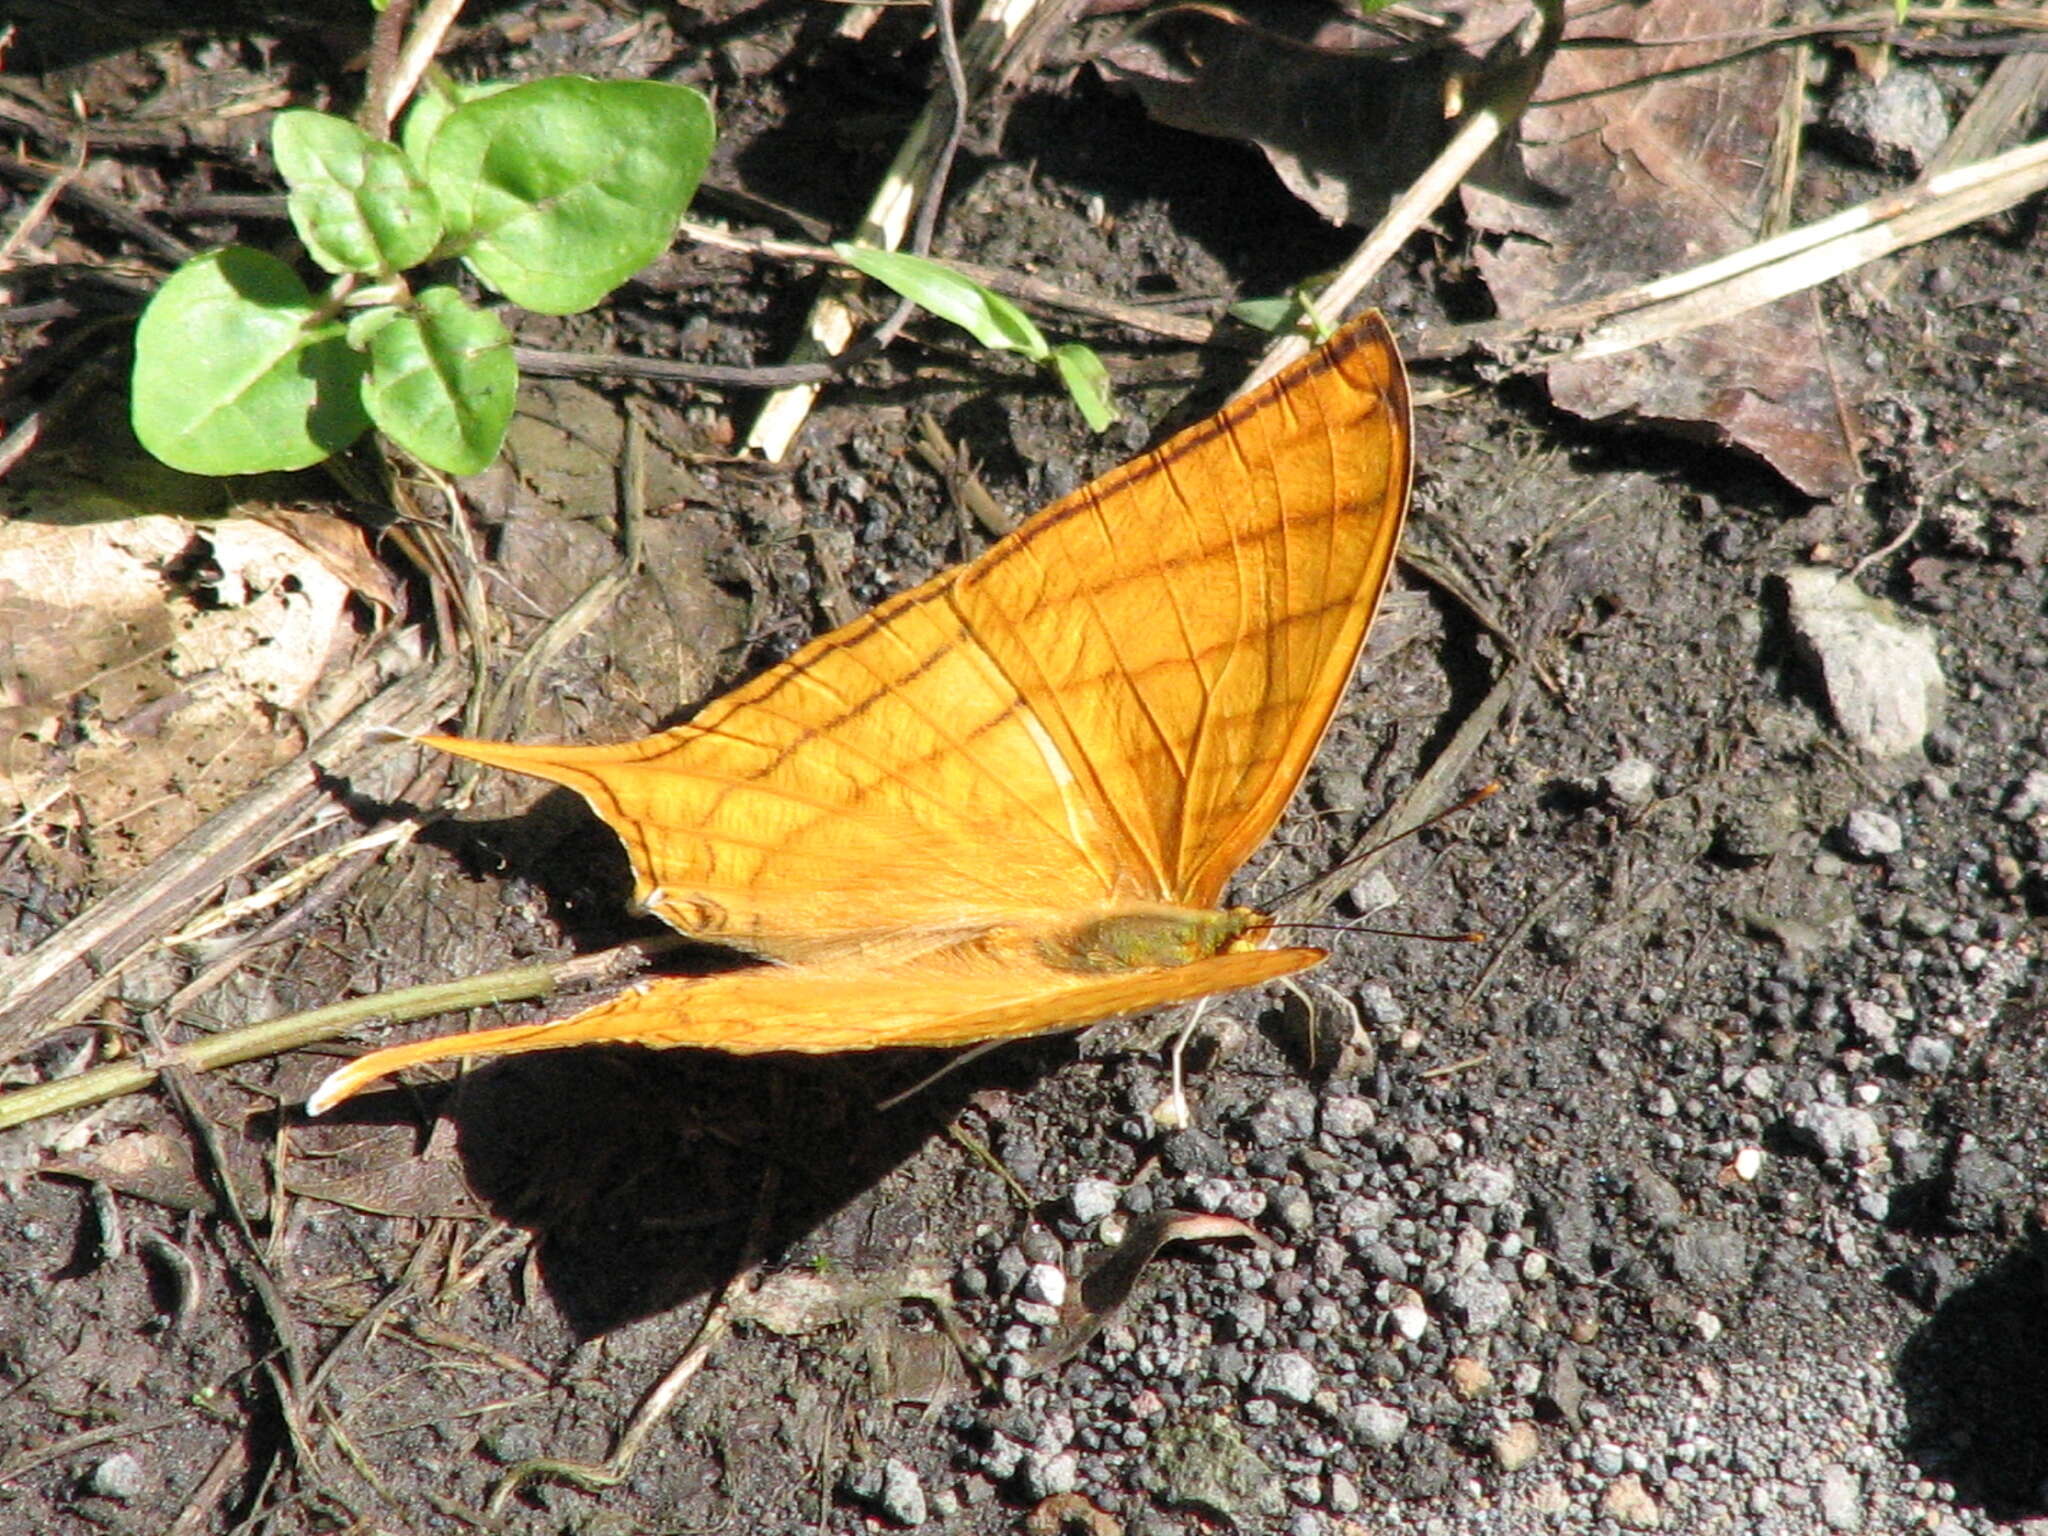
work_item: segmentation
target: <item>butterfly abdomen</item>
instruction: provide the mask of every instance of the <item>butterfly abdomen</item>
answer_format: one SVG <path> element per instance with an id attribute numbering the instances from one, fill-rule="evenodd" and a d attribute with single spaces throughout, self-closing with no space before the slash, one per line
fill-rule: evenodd
<path id="1" fill-rule="evenodd" d="M 1186 965 L 1231 950 L 1248 931 L 1271 921 L 1262 914 L 1247 908 L 1213 909 L 1159 907 L 1124 910 L 1088 919 L 1037 938 L 1037 950 L 1046 963 L 1061 971 L 1103 973 Z"/>

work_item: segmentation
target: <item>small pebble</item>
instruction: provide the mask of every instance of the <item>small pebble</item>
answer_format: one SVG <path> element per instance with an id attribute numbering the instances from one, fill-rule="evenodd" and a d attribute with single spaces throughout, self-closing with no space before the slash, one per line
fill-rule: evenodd
<path id="1" fill-rule="evenodd" d="M 1373 1024 L 1390 1028 L 1402 1024 L 1407 1018 L 1406 1010 L 1386 983 L 1376 981 L 1365 984 L 1358 993 L 1357 1000 L 1366 1019 Z"/>
<path id="2" fill-rule="evenodd" d="M 1340 1515 L 1354 1513 L 1362 1505 L 1362 1494 L 1356 1482 L 1341 1471 L 1334 1471 L 1330 1474 L 1324 1502 L 1331 1511 Z"/>
<path id="3" fill-rule="evenodd" d="M 1341 1139 L 1352 1139 L 1369 1132 L 1376 1122 L 1376 1113 L 1371 1101 L 1351 1095 L 1334 1095 L 1322 1102 L 1320 1112 L 1321 1128 L 1324 1134 Z"/>
<path id="4" fill-rule="evenodd" d="M 1068 1283 L 1065 1273 L 1057 1266 L 1041 1263 L 1032 1266 L 1025 1274 L 1019 1288 L 1019 1294 L 1026 1301 L 1054 1308 L 1060 1307 L 1066 1298 Z"/>
<path id="5" fill-rule="evenodd" d="M 1903 1055 L 1904 1062 L 1909 1071 L 1922 1076 L 1938 1075 L 1949 1070 L 1953 1063 L 1955 1051 L 1953 1042 L 1945 1037 L 1930 1035 L 1916 1035 L 1907 1042 Z"/>
<path id="6" fill-rule="evenodd" d="M 1450 1361 L 1449 1376 L 1452 1392 L 1464 1401 L 1474 1401 L 1489 1394 L 1495 1385 L 1492 1373 L 1484 1362 L 1469 1356 L 1459 1356 Z"/>
<path id="7" fill-rule="evenodd" d="M 1661 1514 L 1657 1504 L 1644 1487 L 1639 1475 L 1630 1473 L 1616 1479 L 1605 1491 L 1601 1500 L 1601 1512 L 1625 1528 L 1635 1530 L 1657 1529 L 1661 1523 Z"/>
<path id="8" fill-rule="evenodd" d="M 1292 1352 L 1283 1352 L 1272 1356 L 1261 1366 L 1253 1382 L 1254 1389 L 1262 1394 L 1299 1405 L 1313 1401 L 1319 1382 L 1315 1366 L 1306 1356 Z"/>
<path id="9" fill-rule="evenodd" d="M 2048 807 L 2048 771 L 2036 770 L 2030 772 L 2009 791 L 2000 813 L 2006 820 L 2016 823 L 2026 822 Z"/>
<path id="10" fill-rule="evenodd" d="M 1642 758 L 1631 756 L 1616 763 L 1604 772 L 1600 781 L 1602 791 L 1611 802 L 1629 809 L 1639 809 L 1649 804 L 1655 797 L 1658 770 L 1655 765 Z"/>
<path id="11" fill-rule="evenodd" d="M 147 1481 L 145 1470 L 139 1458 L 131 1452 L 121 1451 L 108 1456 L 93 1467 L 88 1479 L 89 1491 L 96 1495 L 122 1501 L 134 1500 L 144 1492 Z"/>
<path id="12" fill-rule="evenodd" d="M 884 1518 L 904 1527 L 914 1527 L 924 1523 L 928 1513 L 926 1496 L 916 1471 L 902 1460 L 891 1459 L 884 1464 L 879 1492 L 873 1505 Z"/>
<path id="13" fill-rule="evenodd" d="M 1859 807 L 1848 814 L 1842 830 L 1844 842 L 1853 856 L 1863 861 L 1874 861 L 1895 855 L 1904 848 L 1904 833 L 1897 820 L 1881 811 Z"/>
<path id="14" fill-rule="evenodd" d="M 1487 1269 L 1475 1268 L 1456 1277 L 1447 1288 L 1445 1294 L 1452 1312 L 1468 1333 L 1479 1334 L 1490 1333 L 1506 1319 L 1512 1309 L 1513 1299 L 1510 1289 Z"/>
<path id="15" fill-rule="evenodd" d="M 1035 1501 L 1075 1491 L 1079 1480 L 1078 1458 L 1071 1452 L 1063 1451 L 1050 1455 L 1034 1451 L 1023 1456 L 1018 1476 L 1020 1488 L 1026 1498 Z"/>
<path id="16" fill-rule="evenodd" d="M 1794 1111 L 1789 1118 L 1790 1127 L 1828 1161 L 1858 1166 L 1868 1161 L 1882 1145 L 1882 1136 L 1875 1118 L 1865 1109 L 1815 1103 Z"/>
<path id="17" fill-rule="evenodd" d="M 1291 1233 L 1301 1235 L 1313 1231 L 1316 1220 L 1314 1202 L 1305 1190 L 1296 1185 L 1285 1185 L 1275 1190 L 1268 1199 L 1267 1207 L 1276 1222 Z"/>
<path id="18" fill-rule="evenodd" d="M 1365 1402 L 1351 1409 L 1346 1418 L 1346 1426 L 1352 1437 L 1365 1446 L 1382 1450 L 1391 1449 L 1407 1434 L 1410 1424 L 1409 1416 L 1397 1407 L 1377 1402 Z"/>
<path id="19" fill-rule="evenodd" d="M 1505 1425 L 1494 1435 L 1491 1445 L 1491 1452 L 1496 1463 L 1503 1472 L 1513 1473 L 1532 1462 L 1542 1449 L 1540 1433 L 1535 1425 L 1525 1420 L 1516 1420 Z"/>
<path id="20" fill-rule="evenodd" d="M 1112 1181 L 1094 1177 L 1085 1177 L 1077 1180 L 1069 1196 L 1069 1206 L 1077 1220 L 1084 1223 L 1093 1223 L 1110 1214 L 1117 1206 L 1120 1196 L 1119 1186 Z"/>

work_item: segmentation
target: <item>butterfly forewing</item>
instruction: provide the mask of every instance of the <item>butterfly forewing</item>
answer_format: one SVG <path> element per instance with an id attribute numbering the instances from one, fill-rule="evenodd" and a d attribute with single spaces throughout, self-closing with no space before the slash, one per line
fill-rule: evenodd
<path id="1" fill-rule="evenodd" d="M 1351 674 L 1389 570 L 1408 496 L 1410 454 L 1405 379 L 1385 324 L 1373 315 L 1264 388 L 1043 512 L 963 573 L 953 595 L 971 636 L 999 664 L 1086 791 L 1094 819 L 1113 829 L 1155 898 L 1207 907 L 1274 824 L 1301 779 Z"/>

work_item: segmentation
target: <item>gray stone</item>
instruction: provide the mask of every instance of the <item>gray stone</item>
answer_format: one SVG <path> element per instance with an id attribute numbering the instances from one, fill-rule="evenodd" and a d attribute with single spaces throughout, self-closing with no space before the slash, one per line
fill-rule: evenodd
<path id="1" fill-rule="evenodd" d="M 1848 146 L 1881 171 L 1918 172 L 1932 157 L 1949 134 L 1952 123 L 1939 86 L 1931 76 L 1916 68 L 1894 66 L 1878 81 L 1858 77 L 1845 85 L 1830 103 L 1826 121 Z"/>
<path id="2" fill-rule="evenodd" d="M 1316 1367 L 1307 1357 L 1295 1352 L 1282 1352 L 1269 1357 L 1257 1372 L 1253 1382 L 1253 1389 L 1267 1396 L 1299 1405 L 1313 1401 L 1319 1382 Z"/>
<path id="3" fill-rule="evenodd" d="M 1643 758 L 1632 756 L 1615 763 L 1602 774 L 1600 784 L 1602 791 L 1610 801 L 1625 808 L 1638 809 L 1648 805 L 1655 797 L 1658 771 L 1655 765 Z"/>
<path id="4" fill-rule="evenodd" d="M 1898 1049 L 1897 1022 L 1891 1012 L 1878 1003 L 1853 998 L 1847 1006 L 1850 1021 L 1861 1038 L 1880 1053 L 1891 1054 Z"/>
<path id="5" fill-rule="evenodd" d="M 1345 1416 L 1345 1426 L 1353 1439 L 1362 1445 L 1377 1450 L 1392 1449 L 1407 1433 L 1410 1426 L 1409 1416 L 1399 1408 L 1375 1401 L 1369 1401 L 1353 1406 Z"/>
<path id="6" fill-rule="evenodd" d="M 1204 1510 L 1234 1525 L 1254 1525 L 1258 1519 L 1277 1520 L 1287 1505 L 1278 1474 L 1248 1446 L 1230 1419 L 1211 1413 L 1155 1432 L 1141 1479 L 1163 1505 Z"/>
<path id="7" fill-rule="evenodd" d="M 1056 1309 L 1063 1304 L 1067 1294 L 1068 1282 L 1065 1273 L 1056 1266 L 1049 1264 L 1036 1264 L 1027 1271 L 1019 1287 L 1019 1294 L 1025 1301 L 1042 1304 Z"/>
<path id="8" fill-rule="evenodd" d="M 1116 1207 L 1120 1194 L 1119 1186 L 1112 1181 L 1094 1177 L 1085 1177 L 1077 1179 L 1067 1201 L 1076 1219 L 1085 1223 L 1093 1223 L 1110 1214 Z"/>
<path id="9" fill-rule="evenodd" d="M 1397 1027 L 1406 1021 L 1407 1012 L 1387 983 L 1374 981 L 1366 984 L 1360 988 L 1357 999 L 1362 1012 L 1368 1021 L 1385 1028 Z"/>
<path id="10" fill-rule="evenodd" d="M 1826 1161 L 1859 1166 L 1870 1160 L 1882 1146 L 1882 1135 L 1875 1117 L 1865 1110 L 1815 1102 L 1793 1111 L 1788 1122 L 1792 1131 L 1814 1148 Z"/>
<path id="11" fill-rule="evenodd" d="M 926 1496 L 916 1471 L 902 1460 L 891 1459 L 884 1464 L 879 1489 L 874 1501 L 875 1510 L 884 1518 L 902 1527 L 913 1527 L 923 1524 L 928 1514 Z"/>
<path id="12" fill-rule="evenodd" d="M 1321 1128 L 1325 1134 L 1341 1139 L 1355 1138 L 1371 1130 L 1377 1119 L 1375 1108 L 1369 1100 L 1349 1095 L 1333 1095 L 1323 1101 L 1320 1112 Z"/>
<path id="13" fill-rule="evenodd" d="M 1821 567 L 1798 567 L 1782 572 L 1792 630 L 1803 655 L 1817 674 L 1837 726 L 1854 743 L 1877 758 L 1892 759 L 1916 751 L 1939 720 L 1946 702 L 1946 685 L 1931 631 L 1900 616 L 1890 604 L 1868 596 L 1838 571 Z"/>
<path id="14" fill-rule="evenodd" d="M 1445 1291 L 1451 1311 L 1468 1333 L 1482 1334 L 1491 1332 L 1507 1318 L 1514 1303 L 1510 1288 L 1485 1268 L 1475 1268 L 1455 1277 Z"/>
<path id="15" fill-rule="evenodd" d="M 1698 1291 L 1732 1288 L 1747 1276 L 1749 1269 L 1749 1251 L 1745 1241 L 1735 1229 L 1720 1223 L 1699 1222 L 1678 1233 L 1672 1240 L 1670 1254 L 1673 1271 L 1677 1279 L 1689 1290 Z"/>
<path id="16" fill-rule="evenodd" d="M 2048 808 L 2048 771 L 2034 769 L 2009 790 L 2000 814 L 2007 820 L 2016 823 L 2024 823 Z"/>
<path id="17" fill-rule="evenodd" d="M 1857 808 L 1848 814 L 1842 830 L 1844 843 L 1853 856 L 1861 860 L 1874 861 L 1899 853 L 1904 847 L 1904 832 L 1896 819 L 1880 811 L 1868 808 Z"/>
<path id="18" fill-rule="evenodd" d="M 1269 1198 L 1268 1208 L 1277 1222 L 1291 1233 L 1305 1234 L 1313 1230 L 1315 1223 L 1315 1210 L 1313 1201 L 1306 1191 L 1297 1186 L 1285 1185 L 1275 1190 Z"/>
<path id="19" fill-rule="evenodd" d="M 1829 1529 L 1836 1531 L 1856 1531 L 1862 1528 L 1863 1520 L 1861 1479 L 1852 1471 L 1841 1463 L 1831 1463 L 1823 1471 L 1818 1491 L 1818 1503 L 1822 1517 Z"/>
<path id="20" fill-rule="evenodd" d="M 1050 1454 L 1034 1451 L 1025 1455 L 1018 1476 L 1019 1488 L 1027 1498 L 1034 1501 L 1072 1492 L 1079 1485 L 1079 1459 L 1069 1450 Z"/>
<path id="21" fill-rule="evenodd" d="M 145 1491 L 148 1481 L 145 1469 L 140 1459 L 133 1452 L 121 1451 L 108 1456 L 93 1467 L 87 1480 L 87 1486 L 93 1494 L 121 1501 L 133 1500 Z"/>
<path id="22" fill-rule="evenodd" d="M 1953 1065 L 1955 1050 L 1954 1043 L 1944 1036 L 1917 1035 L 1907 1042 L 1902 1056 L 1909 1071 L 1922 1075 L 1936 1075 L 1946 1072 Z"/>

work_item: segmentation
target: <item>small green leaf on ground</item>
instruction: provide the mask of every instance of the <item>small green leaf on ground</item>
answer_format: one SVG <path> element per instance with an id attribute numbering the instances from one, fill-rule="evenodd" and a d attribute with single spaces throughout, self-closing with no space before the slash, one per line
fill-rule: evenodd
<path id="1" fill-rule="evenodd" d="M 131 401 L 132 420 L 140 442 L 163 462 L 189 473 L 219 475 L 295 469 L 312 465 L 345 447 L 369 425 L 360 400 L 361 357 L 347 346 L 340 321 L 323 318 L 306 286 L 288 266 L 265 253 L 231 246 L 194 259 L 173 273 L 149 304 L 138 324 Z"/>
<path id="2" fill-rule="evenodd" d="M 510 418 L 517 386 L 517 370 L 508 332 L 495 316 L 470 306 L 454 288 L 443 286 L 421 292 L 412 310 L 401 312 L 368 335 L 370 370 L 362 391 L 370 416 L 381 430 L 424 462 L 454 474 L 475 474 L 489 465 L 498 452 Z"/>
<path id="3" fill-rule="evenodd" d="M 273 129 L 272 146 L 279 169 L 290 187 L 287 209 L 311 257 L 328 272 L 385 275 L 425 262 L 441 239 L 442 225 L 435 199 L 398 146 L 373 139 L 344 119 L 315 111 L 298 110 L 281 113 Z"/>
<path id="4" fill-rule="evenodd" d="M 1245 324 L 1269 333 L 1276 333 L 1294 324 L 1302 314 L 1301 305 L 1291 295 L 1245 299 L 1229 306 L 1228 313 Z"/>
<path id="5" fill-rule="evenodd" d="M 1119 418 L 1111 397 L 1109 375 L 1099 356 L 1084 345 L 1069 342 L 1052 350 L 1051 360 L 1062 382 L 1091 430 L 1098 433 L 1103 432 Z"/>
<path id="6" fill-rule="evenodd" d="M 1050 346 L 1034 323 L 1010 301 L 939 261 L 911 254 L 840 242 L 832 247 L 841 260 L 934 314 L 968 331 L 986 348 L 1019 352 L 1034 362 L 1044 362 L 1052 355 Z"/>
<path id="7" fill-rule="evenodd" d="M 587 308 L 665 250 L 707 164 L 714 136 L 711 108 L 702 94 L 688 87 L 643 81 L 598 81 L 568 75 L 533 82 L 457 107 L 431 136 L 425 170 L 452 235 L 467 241 L 462 254 L 481 279 L 517 303 L 540 313 L 565 314 Z"/>

